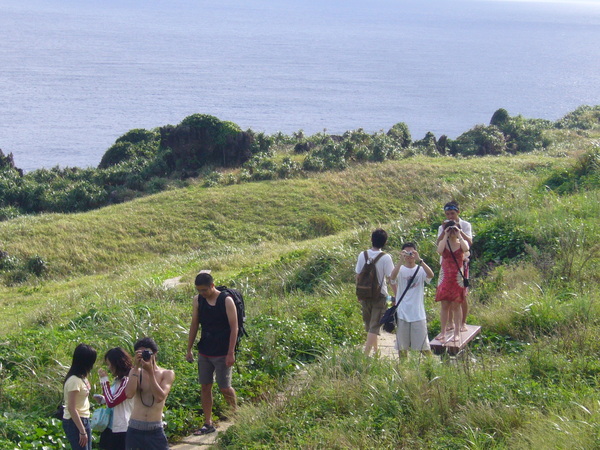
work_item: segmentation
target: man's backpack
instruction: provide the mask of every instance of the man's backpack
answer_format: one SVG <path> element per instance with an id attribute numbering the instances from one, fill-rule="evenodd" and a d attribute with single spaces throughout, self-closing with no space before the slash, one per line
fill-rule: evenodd
<path id="1" fill-rule="evenodd" d="M 232 298 L 236 307 L 237 315 L 238 326 L 238 330 L 236 346 L 236 352 L 242 336 L 248 336 L 244 325 L 246 320 L 244 298 L 240 291 L 236 289 L 232 288 L 228 288 L 225 286 L 219 286 L 215 288 L 220 291 L 225 293 Z"/>
<path id="2" fill-rule="evenodd" d="M 381 294 L 381 285 L 378 279 L 376 267 L 377 261 L 386 253 L 382 252 L 373 259 L 369 259 L 367 251 L 364 251 L 365 262 L 361 272 L 357 275 L 356 294 L 358 299 L 364 301 L 374 301 L 380 298 Z"/>

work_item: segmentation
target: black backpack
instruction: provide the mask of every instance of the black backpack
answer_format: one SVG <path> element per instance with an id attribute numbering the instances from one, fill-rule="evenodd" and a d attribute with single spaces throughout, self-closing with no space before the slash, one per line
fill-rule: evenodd
<path id="1" fill-rule="evenodd" d="M 383 252 L 379 253 L 373 260 L 369 259 L 367 250 L 363 252 L 365 262 L 363 267 L 357 278 L 356 289 L 356 294 L 358 299 L 364 301 L 375 301 L 381 297 L 381 285 L 379 282 L 377 274 L 376 265 L 377 261 L 386 253 Z"/>
<path id="2" fill-rule="evenodd" d="M 237 315 L 238 327 L 238 331 L 236 345 L 236 352 L 242 336 L 248 336 L 248 335 L 245 329 L 245 324 L 246 318 L 245 311 L 245 307 L 243 295 L 238 290 L 233 288 L 229 288 L 225 286 L 217 286 L 216 289 L 220 291 L 225 293 L 232 298 L 236 307 Z"/>

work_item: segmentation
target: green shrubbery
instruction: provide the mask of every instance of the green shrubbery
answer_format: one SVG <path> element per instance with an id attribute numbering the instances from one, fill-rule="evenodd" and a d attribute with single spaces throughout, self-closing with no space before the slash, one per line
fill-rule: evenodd
<path id="1" fill-rule="evenodd" d="M 594 148 L 580 156 L 572 167 L 568 169 L 561 169 L 555 172 L 542 183 L 559 194 L 563 194 L 572 193 L 581 190 L 599 189 L 600 185 L 600 146 L 595 146 Z"/>
<path id="2" fill-rule="evenodd" d="M 0 221 L 22 214 L 45 212 L 78 212 L 125 201 L 184 183 L 187 178 L 200 176 L 207 167 L 226 167 L 239 169 L 222 177 L 212 173 L 202 183 L 208 187 L 220 184 L 228 185 L 244 182 L 289 178 L 312 172 L 343 170 L 353 163 L 377 162 L 420 154 L 434 156 L 449 154 L 457 156 L 478 156 L 528 152 L 547 148 L 551 142 L 549 132 L 552 128 L 590 130 L 599 127 L 600 107 L 582 106 L 555 123 L 545 120 L 511 117 L 506 110 L 500 109 L 494 113 L 489 126 L 479 125 L 452 140 L 443 135 L 438 140 L 430 131 L 422 139 L 413 141 L 407 125 L 402 122 L 396 124 L 387 132 L 367 133 L 361 129 L 346 132 L 339 137 L 323 133 L 307 136 L 301 131 L 288 136 L 278 132 L 271 136 L 249 130 L 243 132 L 238 125 L 204 114 L 186 116 L 178 126 L 167 126 L 153 130 L 133 129 L 117 139 L 104 155 L 97 169 L 60 168 L 40 169 L 24 175 L 15 166 L 11 156 L 0 155 Z M 282 153 L 304 155 L 302 160 L 285 156 L 281 162 L 273 150 Z M 555 182 L 560 182 L 561 175 L 557 173 Z"/>

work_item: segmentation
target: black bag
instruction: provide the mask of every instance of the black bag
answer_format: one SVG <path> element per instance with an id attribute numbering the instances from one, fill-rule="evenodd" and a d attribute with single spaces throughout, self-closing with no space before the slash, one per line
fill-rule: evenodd
<path id="1" fill-rule="evenodd" d="M 215 288 L 220 291 L 225 293 L 232 298 L 236 307 L 237 315 L 238 327 L 238 331 L 236 345 L 236 351 L 237 351 L 239 343 L 243 335 L 244 336 L 248 336 L 248 335 L 245 329 L 245 323 L 246 319 L 245 310 L 245 305 L 243 296 L 239 290 L 233 288 L 229 288 L 225 286 L 219 286 Z"/>
<path id="2" fill-rule="evenodd" d="M 396 303 L 386 310 L 380 321 L 383 326 L 384 331 L 391 333 L 395 332 L 396 322 L 396 311 L 398 306 L 401 302 L 406 293 L 412 284 L 419 270 L 420 266 L 421 265 L 417 265 L 417 268 L 414 273 L 411 277 L 404 291 L 401 296 Z"/>
<path id="3" fill-rule="evenodd" d="M 364 251 L 365 262 L 361 272 L 357 275 L 356 292 L 357 298 L 362 301 L 375 301 L 379 299 L 381 295 L 381 285 L 379 282 L 377 274 L 376 265 L 377 261 L 386 253 L 383 252 L 379 253 L 374 259 L 370 260 L 368 256 L 368 252 Z"/>

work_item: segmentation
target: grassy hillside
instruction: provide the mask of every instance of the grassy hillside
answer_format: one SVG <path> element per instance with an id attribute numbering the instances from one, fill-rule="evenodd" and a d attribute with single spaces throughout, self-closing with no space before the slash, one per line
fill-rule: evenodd
<path id="1" fill-rule="evenodd" d="M 568 440 L 573 448 L 590 448 L 599 443 L 597 382 L 599 375 L 597 335 L 600 195 L 596 186 L 566 190 L 560 195 L 544 186 L 550 182 L 561 185 L 584 176 L 575 169 L 583 152 L 591 154 L 598 132 L 575 136 L 557 131 L 554 148 L 525 155 L 466 158 L 416 156 L 402 160 L 353 166 L 343 171 L 320 173 L 301 178 L 205 188 L 202 183 L 85 213 L 20 217 L 0 223 L 1 250 L 21 261 L 38 255 L 48 266 L 42 276 L 15 277 L 15 271 L 6 270 L 0 290 L 0 409 L 0 448 L 65 447 L 60 425 L 48 417 L 60 400 L 60 383 L 77 342 L 90 342 L 102 354 L 113 345 L 129 347 L 138 336 L 153 335 L 160 345 L 160 364 L 176 370 L 177 379 L 167 407 L 168 435 L 173 439 L 202 423 L 194 366 L 184 362 L 193 287 L 190 282 L 199 269 L 211 268 L 218 281 L 240 287 L 247 296 L 250 337 L 244 341 L 233 380 L 242 404 L 236 426 L 227 433 L 222 444 L 234 447 L 374 448 L 548 448 Z M 437 269 L 434 241 L 443 203 L 457 198 L 476 232 L 471 322 L 483 325 L 485 333 L 464 361 L 442 363 L 411 361 L 400 366 L 396 362 L 364 359 L 356 347 L 363 339 L 359 309 L 353 294 L 353 268 L 357 253 L 368 245 L 370 229 L 379 224 L 390 232 L 389 248 L 395 260 L 402 240 L 417 240 L 423 256 Z M 301 366 L 306 368 L 299 385 L 283 404 L 275 394 Z M 431 334 L 439 328 L 433 288 L 427 290 L 427 309 Z M 183 275 L 183 287 L 163 289 L 163 280 Z M 217 395 L 216 414 L 222 414 L 224 405 Z"/>

